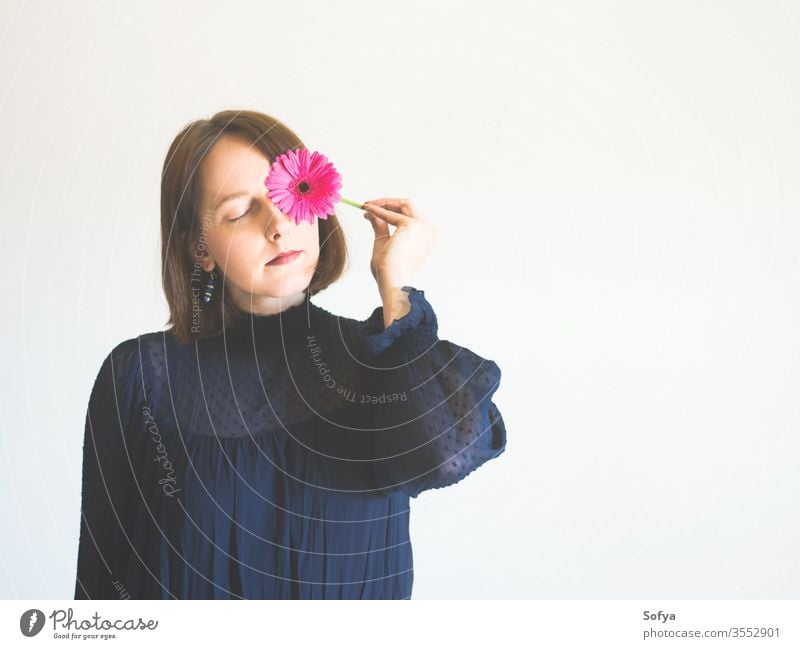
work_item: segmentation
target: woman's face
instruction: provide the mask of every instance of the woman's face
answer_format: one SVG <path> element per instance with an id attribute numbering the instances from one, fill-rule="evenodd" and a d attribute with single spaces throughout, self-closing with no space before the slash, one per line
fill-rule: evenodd
<path id="1" fill-rule="evenodd" d="M 208 272 L 217 265 L 226 277 L 224 290 L 230 291 L 235 303 L 245 311 L 268 314 L 277 312 L 304 299 L 304 290 L 309 286 L 319 258 L 319 235 L 317 219 L 313 224 L 303 221 L 299 224 L 279 210 L 267 196 L 264 181 L 271 167 L 269 160 L 262 152 L 243 139 L 225 135 L 216 142 L 206 157 L 201 169 L 203 192 L 201 200 L 202 225 L 198 256 L 202 256 L 201 265 Z M 283 264 L 269 264 L 277 255 L 288 251 L 300 251 L 293 260 Z"/>

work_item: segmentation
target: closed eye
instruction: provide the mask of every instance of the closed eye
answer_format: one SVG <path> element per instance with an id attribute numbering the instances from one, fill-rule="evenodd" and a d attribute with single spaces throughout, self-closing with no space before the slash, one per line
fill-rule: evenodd
<path id="1" fill-rule="evenodd" d="M 249 208 L 246 212 L 236 217 L 229 219 L 230 222 L 234 222 L 239 220 L 247 215 L 250 211 L 250 209 Z"/>

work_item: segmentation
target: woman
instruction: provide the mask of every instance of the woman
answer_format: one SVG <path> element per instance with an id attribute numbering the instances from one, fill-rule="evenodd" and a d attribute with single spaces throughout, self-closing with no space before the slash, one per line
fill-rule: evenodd
<path id="1" fill-rule="evenodd" d="M 364 204 L 376 235 L 371 266 L 382 304 L 364 321 L 332 315 L 309 299 L 341 277 L 348 253 L 336 216 L 297 224 L 276 208 L 266 195 L 264 181 L 276 156 L 303 144 L 291 130 L 274 118 L 251 111 L 225 111 L 187 125 L 174 139 L 163 166 L 161 194 L 163 284 L 170 311 L 169 329 L 144 334 L 117 344 L 102 363 L 89 400 L 83 451 L 82 511 L 75 599 L 295 598 L 402 599 L 412 596 L 413 569 L 409 530 L 409 499 L 428 489 L 450 486 L 505 449 L 505 425 L 492 397 L 501 378 L 498 366 L 467 349 L 438 338 L 436 315 L 422 292 L 410 286 L 413 275 L 433 248 L 437 233 L 408 200 L 383 198 Z"/>

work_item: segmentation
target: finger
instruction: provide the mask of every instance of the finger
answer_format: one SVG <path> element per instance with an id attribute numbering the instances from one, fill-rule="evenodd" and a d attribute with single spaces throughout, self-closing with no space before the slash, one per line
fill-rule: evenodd
<path id="1" fill-rule="evenodd" d="M 380 219 L 369 213 L 367 213 L 367 218 L 371 223 L 373 227 L 374 232 L 376 241 L 381 238 L 388 237 L 390 236 L 388 224 Z"/>
<path id="2" fill-rule="evenodd" d="M 389 197 L 382 197 L 380 198 L 374 199 L 364 202 L 369 203 L 376 203 L 381 204 L 386 201 L 390 202 L 399 203 L 412 203 L 411 199 L 407 198 Z"/>
<path id="3" fill-rule="evenodd" d="M 401 213 L 373 204 L 368 204 L 364 203 L 364 208 L 371 214 L 380 220 L 396 226 L 399 226 L 407 222 L 410 218 L 414 218 Z"/>
<path id="4" fill-rule="evenodd" d="M 401 198 L 385 197 L 370 201 L 366 201 L 363 205 L 368 205 L 370 204 L 400 212 L 405 215 L 411 217 L 415 217 L 414 207 L 412 201 L 407 198 Z"/>
<path id="5" fill-rule="evenodd" d="M 385 197 L 366 202 L 370 204 L 387 209 L 398 212 L 410 217 L 414 217 L 414 207 L 410 199 L 406 198 Z"/>

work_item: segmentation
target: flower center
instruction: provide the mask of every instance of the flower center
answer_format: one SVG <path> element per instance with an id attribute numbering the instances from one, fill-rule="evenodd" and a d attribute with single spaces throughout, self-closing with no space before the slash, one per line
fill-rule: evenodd
<path id="1" fill-rule="evenodd" d="M 305 181 L 301 181 L 297 186 L 300 193 L 304 193 L 308 192 L 310 188 L 310 184 L 309 183 Z"/>

